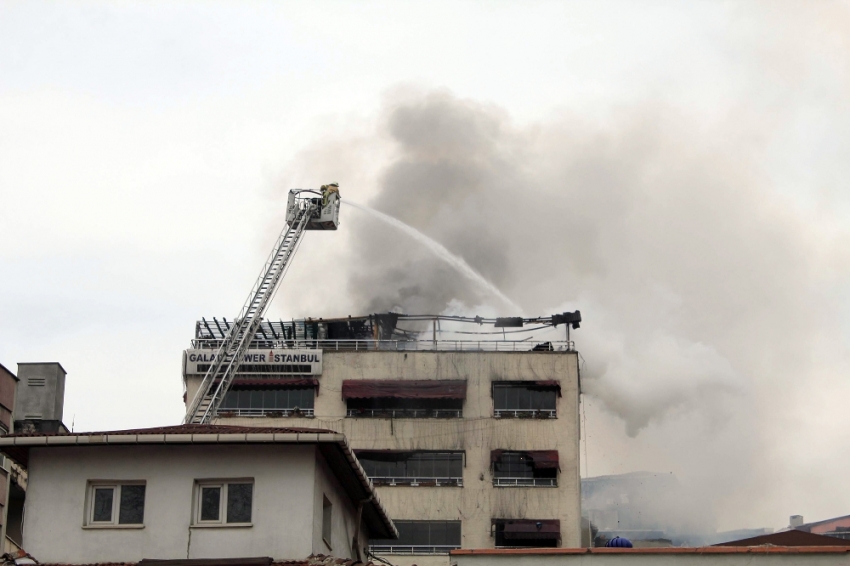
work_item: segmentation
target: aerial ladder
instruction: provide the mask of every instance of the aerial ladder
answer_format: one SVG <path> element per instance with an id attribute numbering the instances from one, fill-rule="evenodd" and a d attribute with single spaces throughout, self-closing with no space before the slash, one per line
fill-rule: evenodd
<path id="1" fill-rule="evenodd" d="M 289 192 L 287 207 L 286 223 L 233 325 L 226 332 L 200 385 L 187 409 L 183 424 L 209 424 L 215 416 L 232 383 L 261 323 L 263 314 L 292 262 L 305 231 L 310 230 L 336 230 L 339 223 L 340 197 L 337 183 L 323 186 L 321 191 L 294 189 Z"/>

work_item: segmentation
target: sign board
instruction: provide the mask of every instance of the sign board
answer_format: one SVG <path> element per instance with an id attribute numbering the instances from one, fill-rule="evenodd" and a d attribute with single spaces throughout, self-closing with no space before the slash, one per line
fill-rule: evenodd
<path id="1" fill-rule="evenodd" d="M 322 375 L 322 349 L 252 349 L 245 353 L 237 375 L 279 375 L 283 374 L 312 375 Z M 214 360 L 216 351 L 209 349 L 190 349 L 184 351 L 183 362 L 184 375 L 205 374 Z"/>

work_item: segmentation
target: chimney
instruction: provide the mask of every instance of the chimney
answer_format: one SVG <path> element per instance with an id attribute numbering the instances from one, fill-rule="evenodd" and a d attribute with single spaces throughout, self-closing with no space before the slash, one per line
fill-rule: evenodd
<path id="1" fill-rule="evenodd" d="M 790 518 L 790 527 L 793 529 L 800 527 L 804 524 L 804 519 L 802 515 L 791 515 Z"/>
<path id="2" fill-rule="evenodd" d="M 63 429 L 67 430 L 62 422 L 64 404 L 65 370 L 59 363 L 53 362 L 46 363 L 18 363 L 18 377 L 19 381 L 16 394 L 14 412 L 14 432 L 57 432 Z"/>

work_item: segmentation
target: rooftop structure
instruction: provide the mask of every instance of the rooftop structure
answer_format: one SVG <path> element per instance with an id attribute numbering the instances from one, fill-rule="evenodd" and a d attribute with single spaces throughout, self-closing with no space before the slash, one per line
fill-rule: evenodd
<path id="1" fill-rule="evenodd" d="M 568 339 L 554 341 L 550 335 L 545 341 L 534 341 L 535 335 L 561 326 L 569 336 L 569 327 L 577 328 L 581 320 L 580 313 L 576 311 L 543 317 L 525 318 L 517 317 L 488 318 L 439 315 L 409 315 L 394 313 L 374 314 L 347 318 L 261 321 L 250 346 L 252 350 L 292 349 L 415 351 L 516 351 L 542 350 L 563 352 L 574 350 L 574 343 Z M 234 323 L 224 318 L 202 318 L 196 325 L 192 348 L 207 350 L 219 348 Z"/>

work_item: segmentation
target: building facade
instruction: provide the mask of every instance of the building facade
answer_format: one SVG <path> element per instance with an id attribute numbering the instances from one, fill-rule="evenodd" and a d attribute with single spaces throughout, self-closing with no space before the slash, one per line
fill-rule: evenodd
<path id="1" fill-rule="evenodd" d="M 190 425 L 113 432 L 33 434 L 0 438 L 0 450 L 29 469 L 29 478 L 23 534 L 24 548 L 41 562 L 74 564 L 139 562 L 144 559 L 213 559 L 266 556 L 276 559 L 301 559 L 313 554 L 330 554 L 342 558 L 365 560 L 365 548 L 369 537 L 394 537 L 396 530 L 342 434 L 319 430 Z"/>
<path id="2" fill-rule="evenodd" d="M 579 378 L 577 353 L 565 344 L 494 341 L 485 344 L 437 340 L 414 342 L 336 340 L 321 332 L 321 325 L 312 340 L 284 343 L 265 341 L 249 352 L 215 422 L 245 426 L 310 426 L 342 432 L 349 440 L 400 532 L 399 540 L 372 539 L 371 548 L 376 555 L 390 555 L 393 564 L 447 564 L 447 552 L 453 548 L 536 547 L 581 547 L 579 452 Z M 184 356 L 184 380 L 187 401 L 192 399 L 200 386 L 209 355 L 201 339 Z M 283 330 L 266 329 L 267 337 Z"/>

